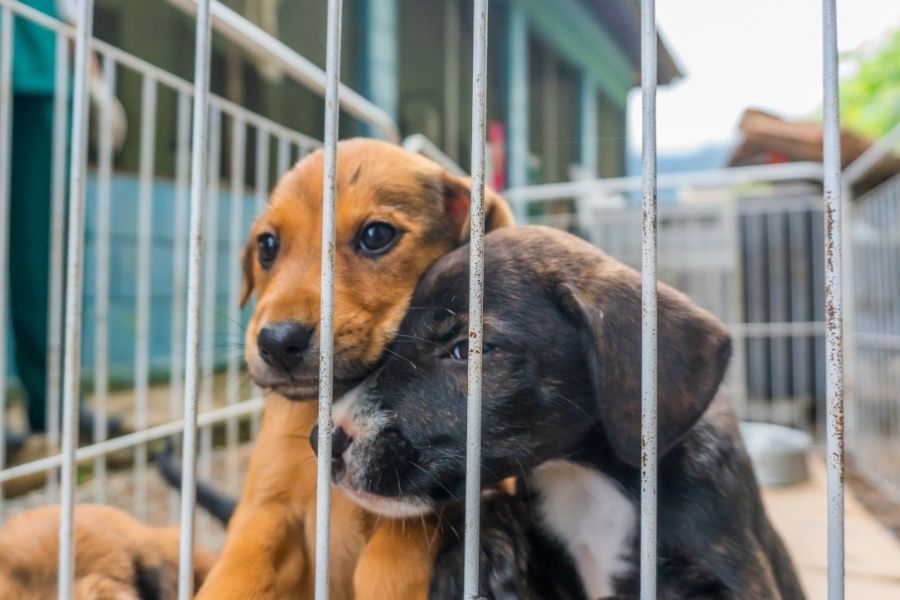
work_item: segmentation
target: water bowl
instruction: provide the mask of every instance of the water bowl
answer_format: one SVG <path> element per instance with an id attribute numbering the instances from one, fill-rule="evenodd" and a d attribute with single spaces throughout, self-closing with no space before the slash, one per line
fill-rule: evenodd
<path id="1" fill-rule="evenodd" d="M 809 478 L 807 455 L 812 443 L 811 435 L 803 431 L 773 424 L 756 422 L 741 422 L 739 425 L 741 434 L 751 459 L 757 479 L 762 487 L 777 487 L 800 484 Z"/>

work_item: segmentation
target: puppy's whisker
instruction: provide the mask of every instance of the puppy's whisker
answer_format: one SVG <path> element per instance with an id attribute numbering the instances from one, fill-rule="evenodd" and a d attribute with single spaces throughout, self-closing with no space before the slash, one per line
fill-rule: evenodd
<path id="1" fill-rule="evenodd" d="M 407 309 L 408 311 L 413 310 L 429 310 L 442 311 L 446 312 L 452 316 L 457 316 L 456 312 L 446 307 L 436 306 L 409 306 Z"/>
<path id="2" fill-rule="evenodd" d="M 239 381 L 238 388 L 241 393 L 249 392 L 256 385 L 249 373 L 245 371 L 241 371 L 239 374 Z M 256 393 L 254 393 L 252 397 L 258 397 L 265 394 L 266 390 L 263 388 Z"/>
<path id="3" fill-rule="evenodd" d="M 591 424 L 591 428 L 596 430 L 602 433 L 602 429 L 597 421 L 596 416 L 589 413 L 582 407 L 570 399 L 561 395 L 551 395 L 547 397 L 551 402 L 555 402 L 557 405 L 570 406 L 574 408 L 587 417 Z"/>
<path id="4" fill-rule="evenodd" d="M 435 347 L 442 347 L 442 345 L 438 343 L 434 342 L 424 337 L 397 333 L 395 336 L 395 341 L 398 343 L 408 343 L 414 341 L 419 341 L 424 342 L 431 345 Z M 407 339 L 410 342 L 406 342 Z"/>
<path id="5" fill-rule="evenodd" d="M 453 525 L 448 523 L 449 524 L 447 524 L 450 530 L 454 535 L 457 539 L 458 541 L 462 541 L 462 538 L 457 530 Z"/>
<path id="6" fill-rule="evenodd" d="M 491 469 L 490 469 L 482 460 L 481 465 L 482 472 L 485 472 L 489 474 L 489 475 L 492 480 L 496 480 L 497 479 L 497 475 L 495 471 Z"/>
<path id="7" fill-rule="evenodd" d="M 215 310 L 214 313 L 215 316 L 223 319 L 230 323 L 238 325 L 238 326 L 242 331 L 246 331 L 246 325 L 240 320 L 236 320 L 230 317 L 228 312 L 220 310 Z"/>
<path id="8" fill-rule="evenodd" d="M 226 384 L 230 385 L 235 383 L 238 391 L 241 391 L 244 386 L 245 379 L 245 375 L 240 372 L 233 375 L 229 373 L 226 378 Z"/>
<path id="9" fill-rule="evenodd" d="M 245 345 L 244 339 L 221 337 L 217 336 L 213 339 L 212 344 L 216 346 L 231 346 L 231 347 L 243 349 Z"/>
<path id="10" fill-rule="evenodd" d="M 409 463 L 413 466 L 417 468 L 436 483 L 439 486 L 451 497 L 455 500 L 459 502 L 460 500 L 457 495 L 452 492 L 432 474 L 430 473 L 420 465 L 413 460 L 409 460 Z"/>
<path id="11" fill-rule="evenodd" d="M 218 328 L 211 332 L 207 331 L 207 334 L 212 335 L 216 337 L 229 337 L 235 339 L 244 339 L 245 331 L 241 331 L 235 332 L 222 329 Z"/>
<path id="12" fill-rule="evenodd" d="M 428 533 L 423 514 L 419 514 L 419 518 L 422 528 L 424 536 L 428 537 Z M 434 536 L 430 536 L 428 543 L 428 548 L 431 548 L 434 540 Z"/>
<path id="13" fill-rule="evenodd" d="M 412 366 L 414 370 L 418 370 L 418 366 L 412 361 L 393 351 L 386 347 L 384 348 L 385 352 L 397 357 L 397 358 L 406 362 L 411 366 Z"/>
<path id="14" fill-rule="evenodd" d="M 223 360 L 227 363 L 236 360 L 243 366 L 244 364 L 244 354 L 242 349 L 227 345 L 214 345 L 213 350 L 217 357 Z"/>
<path id="15" fill-rule="evenodd" d="M 398 497 L 402 497 L 403 496 L 401 483 L 399 473 L 399 471 L 396 466 L 393 467 L 395 474 L 395 475 L 397 482 Z"/>
<path id="16" fill-rule="evenodd" d="M 528 480 L 527 474 L 523 464 L 518 458 L 514 459 L 518 466 L 521 474 L 521 478 L 522 484 L 525 489 L 525 493 L 526 501 L 531 511 L 532 507 L 532 496 L 530 486 Z"/>
<path id="17" fill-rule="evenodd" d="M 244 349 L 244 344 L 243 340 L 221 338 L 217 338 L 212 341 L 212 345 L 215 347 L 229 347 L 235 349 Z"/>

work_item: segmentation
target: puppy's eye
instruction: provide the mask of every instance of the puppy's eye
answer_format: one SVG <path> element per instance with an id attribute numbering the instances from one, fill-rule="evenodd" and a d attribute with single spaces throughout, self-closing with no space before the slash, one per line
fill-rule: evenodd
<path id="1" fill-rule="evenodd" d="M 259 262 L 263 269 L 269 270 L 276 259 L 279 247 L 279 243 L 277 237 L 270 233 L 264 233 L 259 235 L 257 239 L 258 257 Z"/>
<path id="2" fill-rule="evenodd" d="M 468 340 L 463 340 L 458 342 L 451 348 L 450 353 L 451 358 L 458 360 L 467 360 L 469 349 L 469 345 Z M 482 353 L 487 354 L 494 350 L 495 346 L 490 344 L 484 343 L 482 347 Z"/>
<path id="3" fill-rule="evenodd" d="M 455 344 L 451 349 L 450 354 L 453 359 L 458 360 L 467 360 L 468 355 L 469 345 L 467 340 L 463 340 Z"/>
<path id="4" fill-rule="evenodd" d="M 358 249 L 365 254 L 376 255 L 384 254 L 392 248 L 399 236 L 396 228 L 389 224 L 384 222 L 374 222 L 365 226 L 360 233 L 358 241 Z"/>

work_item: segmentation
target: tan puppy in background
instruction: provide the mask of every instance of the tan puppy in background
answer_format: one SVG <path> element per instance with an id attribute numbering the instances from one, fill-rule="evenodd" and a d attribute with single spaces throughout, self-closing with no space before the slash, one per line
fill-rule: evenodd
<path id="1" fill-rule="evenodd" d="M 159 600 L 176 600 L 179 554 L 179 535 L 177 527 L 157 528 L 144 526 L 122 511 L 108 506 L 84 504 L 75 506 L 75 545 L 76 549 L 74 599 L 79 600 L 142 600 L 150 597 Z M 0 530 L 0 600 L 50 600 L 57 597 L 58 539 L 60 515 L 59 507 L 54 505 L 37 508 L 12 517 Z M 194 556 L 194 577 L 196 587 L 203 581 L 213 562 L 212 554 L 197 550 Z"/>
<path id="2" fill-rule="evenodd" d="M 263 420 L 241 501 L 230 523 L 225 548 L 198 596 L 203 599 L 313 598 L 315 530 L 316 458 L 307 439 L 317 420 L 323 158 L 321 150 L 308 156 L 287 173 L 272 192 L 269 205 L 253 226 L 243 258 L 244 280 L 243 303 L 255 292 L 258 303 L 246 333 L 245 356 L 252 379 L 269 392 Z M 383 142 L 359 139 L 340 142 L 337 151 L 334 353 L 335 399 L 362 379 L 379 362 L 408 308 L 410 296 L 420 276 L 436 259 L 468 241 L 469 229 L 470 180 L 452 175 L 430 160 Z M 414 600 L 427 598 L 437 525 L 427 520 L 378 520 L 334 489 L 331 528 L 331 600 Z M 511 210 L 496 193 L 485 192 L 485 229 L 490 230 L 513 224 Z"/>

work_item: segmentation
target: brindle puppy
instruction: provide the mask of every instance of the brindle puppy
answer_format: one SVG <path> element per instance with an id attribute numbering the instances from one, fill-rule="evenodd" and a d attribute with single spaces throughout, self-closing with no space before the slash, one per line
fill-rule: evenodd
<path id="1" fill-rule="evenodd" d="M 540 529 L 562 544 L 572 556 L 589 598 L 633 593 L 637 586 L 639 469 L 643 456 L 640 435 L 641 313 L 640 274 L 579 239 L 548 228 L 530 227 L 493 232 L 486 238 L 482 474 L 486 484 L 525 472 Z M 658 285 L 659 522 L 660 598 L 798 599 L 804 597 L 790 559 L 768 519 L 731 409 L 715 395 L 731 354 L 730 338 L 720 322 L 673 288 Z M 336 433 L 334 477 L 350 496 L 374 511 L 425 513 L 461 497 L 464 491 L 468 338 L 468 249 L 462 247 L 435 263 L 417 287 L 411 305 L 428 308 L 408 313 L 383 368 L 339 401 L 334 414 Z"/>

